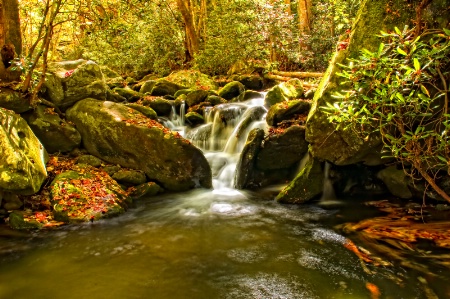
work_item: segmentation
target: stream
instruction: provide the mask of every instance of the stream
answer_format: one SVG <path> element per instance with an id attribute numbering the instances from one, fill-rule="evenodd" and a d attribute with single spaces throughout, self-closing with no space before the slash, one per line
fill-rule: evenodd
<path id="1" fill-rule="evenodd" d="M 203 149 L 214 173 L 214 190 L 199 189 L 177 194 L 168 194 L 139 201 L 123 215 L 116 218 L 78 225 L 69 225 L 54 230 L 27 232 L 13 231 L 0 226 L 0 298 L 155 298 L 159 299 L 196 298 L 287 298 L 432 298 L 421 283 L 421 274 L 398 266 L 385 267 L 362 263 L 356 255 L 344 247 L 347 238 L 334 230 L 334 225 L 346 221 L 356 221 L 375 213 L 361 202 L 346 203 L 345 199 L 339 199 L 342 205 L 325 208 L 314 203 L 302 205 L 282 205 L 272 200 L 282 186 L 275 186 L 255 192 L 233 190 L 234 169 L 246 136 L 231 140 L 227 137 L 211 137 L 208 141 L 200 137 L 202 129 L 192 132 L 184 132 L 195 144 Z M 257 100 L 244 104 L 232 104 L 231 108 L 238 117 L 227 123 L 227 135 L 222 131 L 221 136 L 236 136 L 235 130 L 247 108 L 261 105 Z M 218 119 L 217 114 L 207 115 L 212 132 Z M 366 285 L 377 285 L 381 295 L 370 293 Z M 263 121 L 257 121 L 244 130 L 248 132 L 252 127 L 264 127 Z M 182 119 L 178 118 L 173 124 L 174 129 L 182 130 Z M 439 280 L 436 289 L 445 283 Z"/>

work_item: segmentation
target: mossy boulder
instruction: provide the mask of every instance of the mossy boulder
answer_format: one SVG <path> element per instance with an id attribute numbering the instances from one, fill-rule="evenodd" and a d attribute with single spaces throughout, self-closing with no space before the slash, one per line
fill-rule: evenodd
<path id="1" fill-rule="evenodd" d="M 237 81 L 232 81 L 224 86 L 219 92 L 219 96 L 227 100 L 230 100 L 236 97 L 237 97 L 245 91 L 245 86 L 241 83 Z"/>
<path id="2" fill-rule="evenodd" d="M 263 83 L 263 79 L 261 76 L 257 75 L 241 75 L 243 76 L 239 76 L 238 81 L 242 83 L 245 87 L 247 89 L 253 90 L 257 90 L 257 91 L 262 89 L 264 85 Z"/>
<path id="3" fill-rule="evenodd" d="M 186 95 L 194 91 L 193 89 L 180 89 L 182 90 L 178 90 L 174 95 L 175 100 L 176 99 L 180 96 L 182 95 Z"/>
<path id="4" fill-rule="evenodd" d="M 93 99 L 85 99 L 75 105 L 66 112 L 69 120 L 75 123 L 83 138 L 83 143 L 88 152 L 112 164 L 117 164 L 125 167 L 144 171 L 149 179 L 160 183 L 165 189 L 177 191 L 185 190 L 195 187 L 203 187 L 210 188 L 212 184 L 210 167 L 202 152 L 178 134 L 170 131 L 157 122 L 149 119 L 140 113 L 124 105 L 105 101 L 97 101 Z"/>
<path id="5" fill-rule="evenodd" d="M 227 103 L 227 101 L 221 97 L 216 95 L 209 95 L 206 99 L 205 101 L 211 104 L 211 106 L 219 105 L 220 104 Z"/>
<path id="6" fill-rule="evenodd" d="M 78 147 L 81 143 L 81 136 L 74 126 L 69 123 L 64 119 L 61 118 L 53 109 L 43 105 L 39 105 L 35 110 L 23 114 L 23 118 L 26 120 L 30 127 L 49 153 L 62 152 L 69 152 Z"/>
<path id="7" fill-rule="evenodd" d="M 161 79 L 157 81 L 152 89 L 151 94 L 153 96 L 164 96 L 169 95 L 174 96 L 177 91 L 181 89 L 186 89 L 186 87 L 182 86 L 166 80 Z"/>
<path id="8" fill-rule="evenodd" d="M 140 88 L 139 91 L 142 94 L 151 93 L 151 92 L 153 88 L 156 85 L 156 81 L 154 80 L 149 80 L 142 83 Z"/>
<path id="9" fill-rule="evenodd" d="M 106 100 L 108 87 L 102 73 L 99 65 L 92 61 L 80 60 L 70 61 L 58 62 L 49 64 L 49 70 L 44 87 L 44 97 L 48 100 L 52 102 L 61 109 L 64 110 L 71 106 L 79 100 L 87 98 L 93 98 L 102 100 Z"/>
<path id="10" fill-rule="evenodd" d="M 137 92 L 128 87 L 123 88 L 117 87 L 112 90 L 117 93 L 121 96 L 125 98 L 129 102 L 135 102 L 142 98 L 143 96 L 144 95 L 139 92 Z"/>
<path id="11" fill-rule="evenodd" d="M 0 107 L 6 109 L 11 110 L 17 113 L 22 113 L 27 111 L 31 109 L 30 102 L 29 104 L 29 99 L 22 95 L 20 92 L 6 88 L 2 87 L 0 87 Z"/>
<path id="12" fill-rule="evenodd" d="M 308 150 L 308 144 L 305 139 L 305 127 L 296 125 L 290 127 L 287 129 L 272 135 L 269 135 L 264 142 L 264 144 L 258 155 L 256 165 L 261 170 L 270 170 L 288 168 L 299 162 Z"/>
<path id="13" fill-rule="evenodd" d="M 269 111 L 267 112 L 266 121 L 269 126 L 277 126 L 281 121 L 291 119 L 295 114 L 302 115 L 307 115 L 311 107 L 311 102 L 306 100 L 302 100 L 294 100 L 278 103 L 270 107 Z"/>
<path id="14" fill-rule="evenodd" d="M 55 220 L 67 223 L 77 223 L 98 220 L 104 218 L 108 218 L 122 214 L 131 202 L 130 198 L 126 196 L 124 192 L 116 182 L 104 172 L 98 171 L 87 168 L 81 172 L 75 171 L 69 171 L 58 174 L 52 182 L 50 188 L 50 201 L 52 205 L 54 218 Z"/>
<path id="15" fill-rule="evenodd" d="M 85 164 L 89 165 L 93 167 L 98 167 L 102 166 L 103 161 L 100 159 L 92 155 L 82 155 L 78 157 L 76 161 L 77 164 Z"/>
<path id="16" fill-rule="evenodd" d="M 131 108 L 141 113 L 147 117 L 151 119 L 156 120 L 157 118 L 157 113 L 151 107 L 147 107 L 139 104 L 133 103 L 129 103 L 131 104 L 125 104 L 126 106 Z"/>
<path id="17" fill-rule="evenodd" d="M 1 150 L 0 161 L 0 190 L 27 195 L 37 193 L 47 176 L 45 161 L 47 154 L 43 146 L 23 118 L 11 111 L 6 109 L 0 108 L 0 146 Z"/>
<path id="18" fill-rule="evenodd" d="M 147 97 L 141 102 L 143 106 L 148 107 L 152 109 L 156 112 L 158 116 L 169 116 L 172 111 L 172 105 L 173 101 L 169 100 L 159 97 Z"/>
<path id="19" fill-rule="evenodd" d="M 37 221 L 30 221 L 24 217 L 25 212 L 21 211 L 14 211 L 9 214 L 9 219 L 8 223 L 11 228 L 18 230 L 31 230 L 38 229 L 42 228 L 43 225 Z"/>
<path id="20" fill-rule="evenodd" d="M 194 106 L 201 103 L 202 102 L 204 102 L 208 96 L 209 95 L 207 91 L 203 90 L 198 90 L 190 92 L 186 96 L 186 104 L 190 107 Z"/>
<path id="21" fill-rule="evenodd" d="M 149 182 L 136 186 L 134 190 L 130 193 L 130 195 L 133 200 L 140 199 L 147 197 L 152 197 L 164 191 L 164 189 L 154 182 Z"/>
<path id="22" fill-rule="evenodd" d="M 313 199 L 319 195 L 323 192 L 324 179 L 324 175 L 319 161 L 311 157 L 308 161 L 305 166 L 295 178 L 290 182 L 288 186 L 283 189 L 277 196 L 275 200 L 282 203 L 292 203 L 296 204 L 303 203 L 307 202 Z"/>
<path id="23" fill-rule="evenodd" d="M 186 123 L 187 121 L 190 125 L 194 126 L 205 123 L 204 122 L 204 117 L 200 114 L 196 112 L 189 112 L 185 115 Z"/>
<path id="24" fill-rule="evenodd" d="M 134 186 L 144 184 L 147 180 L 145 175 L 142 171 L 127 169 L 129 170 L 120 169 L 122 170 L 116 171 L 112 177 L 112 178 L 117 181 L 117 182 L 126 186 Z"/>
<path id="25" fill-rule="evenodd" d="M 186 86 L 188 88 L 196 90 L 196 89 L 211 90 L 215 90 L 219 87 L 217 85 L 211 77 L 198 71 L 194 70 L 183 70 L 172 73 L 164 79 L 172 82 L 182 86 Z"/>
<path id="26" fill-rule="evenodd" d="M 264 130 L 256 128 L 250 131 L 243 149 L 240 155 L 236 168 L 234 186 L 237 189 L 242 189 L 246 188 L 252 176 L 255 166 L 256 158 L 259 152 L 261 144 L 264 138 Z"/>
<path id="27" fill-rule="evenodd" d="M 380 150 L 381 140 L 376 134 L 365 140 L 361 139 L 354 131 L 342 129 L 337 130 L 335 125 L 328 121 L 327 116 L 321 108 L 339 100 L 333 97 L 334 92 L 344 92 L 346 87 L 340 84 L 344 79 L 336 74 L 342 71 L 340 64 L 348 64 L 348 58 L 356 58 L 364 47 L 372 52 L 379 48 L 380 41 L 378 35 L 380 31 L 393 31 L 395 26 L 402 28 L 415 18 L 414 4 L 410 6 L 403 2 L 393 2 L 388 0 L 374 1 L 361 1 L 360 7 L 351 30 L 348 41 L 342 42 L 345 47 L 340 47 L 333 57 L 315 93 L 311 110 L 308 117 L 306 138 L 311 145 L 311 154 L 319 159 L 329 161 L 337 165 L 346 165 L 361 162 L 372 165 L 382 164 Z M 393 11 L 398 12 L 398 16 L 387 11 L 386 7 Z"/>
<path id="28" fill-rule="evenodd" d="M 288 81 L 275 86 L 268 91 L 265 97 L 265 106 L 270 107 L 276 104 L 289 100 L 300 98 L 303 94 L 304 89 L 302 83 L 299 79 L 292 79 Z"/>

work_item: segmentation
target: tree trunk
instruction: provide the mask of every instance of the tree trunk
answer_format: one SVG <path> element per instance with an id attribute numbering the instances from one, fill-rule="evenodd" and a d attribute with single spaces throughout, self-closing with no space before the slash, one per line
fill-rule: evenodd
<path id="1" fill-rule="evenodd" d="M 185 40 L 186 52 L 186 59 L 187 61 L 193 58 L 196 53 L 198 52 L 199 48 L 199 36 L 195 26 L 194 17 L 194 13 L 192 4 L 190 0 L 177 0 L 177 4 L 183 19 L 183 26 L 185 27 L 185 31 L 186 37 L 185 35 L 186 42 Z"/>
<path id="2" fill-rule="evenodd" d="M 311 0 L 299 0 L 298 3 L 298 14 L 299 30 L 301 34 L 308 34 L 312 31 L 311 30 Z"/>
<path id="3" fill-rule="evenodd" d="M 0 3 L 0 43 L 2 62 L 0 68 L 0 80 L 3 82 L 9 82 L 17 80 L 20 76 L 19 72 L 8 69 L 11 60 L 15 58 L 16 54 L 20 55 L 22 48 L 22 43 L 20 27 L 19 11 L 18 0 L 2 0 Z"/>

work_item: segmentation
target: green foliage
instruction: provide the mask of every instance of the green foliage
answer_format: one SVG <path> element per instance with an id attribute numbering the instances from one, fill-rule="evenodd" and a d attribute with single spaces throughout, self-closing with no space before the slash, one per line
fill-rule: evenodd
<path id="1" fill-rule="evenodd" d="M 425 177 L 427 172 L 436 174 L 439 170 L 446 170 L 450 175 L 450 121 L 448 91 L 448 80 L 450 73 L 450 30 L 427 32 L 416 38 L 413 31 L 406 28 L 401 32 L 397 27 L 394 32 L 381 32 L 382 42 L 375 53 L 364 48 L 359 59 L 351 59 L 349 65 L 341 65 L 343 71 L 339 75 L 346 79 L 344 83 L 345 92 L 334 94 L 338 101 L 323 108 L 328 115 L 328 119 L 337 125 L 337 129 L 353 130 L 363 139 L 376 132 L 381 134 L 387 156 L 393 157 L 415 170 Z"/>

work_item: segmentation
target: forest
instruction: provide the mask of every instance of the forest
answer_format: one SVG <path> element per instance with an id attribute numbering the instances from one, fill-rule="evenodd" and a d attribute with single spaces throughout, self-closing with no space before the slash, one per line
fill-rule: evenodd
<path id="1" fill-rule="evenodd" d="M 0 0 L 0 297 L 40 298 L 77 298 L 89 296 L 114 298 L 449 298 L 450 265 L 450 1 L 444 0 L 76 0 Z"/>

